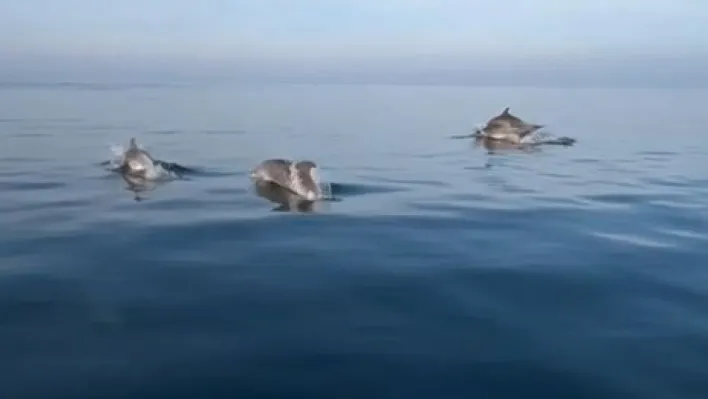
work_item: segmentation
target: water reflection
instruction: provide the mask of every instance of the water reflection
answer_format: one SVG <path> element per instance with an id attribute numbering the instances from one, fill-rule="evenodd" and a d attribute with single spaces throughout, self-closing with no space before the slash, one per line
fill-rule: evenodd
<path id="1" fill-rule="evenodd" d="M 539 146 L 531 143 L 525 143 L 517 144 L 500 140 L 490 139 L 490 138 L 478 136 L 474 138 L 474 148 L 483 148 L 487 150 L 488 154 L 492 154 L 517 151 L 528 153 L 536 152 L 540 151 Z"/>
<path id="2" fill-rule="evenodd" d="M 524 153 L 528 154 L 541 152 L 543 146 L 559 146 L 568 147 L 574 145 L 575 139 L 568 137 L 564 137 L 540 136 L 534 141 L 519 143 L 515 143 L 503 140 L 494 139 L 481 135 L 475 135 L 473 139 L 473 148 L 484 148 L 489 156 L 513 153 Z M 491 158 L 488 158 L 484 165 L 487 169 L 492 167 Z"/>
<path id="3" fill-rule="evenodd" d="M 158 187 L 166 183 L 166 181 L 152 180 L 147 179 L 139 177 L 124 173 L 119 174 L 127 184 L 126 189 L 134 194 L 134 200 L 138 202 L 147 199 L 139 194 L 155 190 Z"/>
<path id="4" fill-rule="evenodd" d="M 543 146 L 556 146 L 569 147 L 574 145 L 576 140 L 569 137 L 555 137 L 548 135 L 539 135 L 535 140 L 521 143 L 515 143 L 504 140 L 495 139 L 480 135 L 474 136 L 474 147 L 481 147 L 487 150 L 491 154 L 499 152 L 517 151 L 530 153 L 540 151 Z"/>
<path id="5" fill-rule="evenodd" d="M 294 212 L 308 213 L 316 211 L 315 207 L 316 201 L 310 201 L 299 196 L 287 189 L 279 185 L 269 181 L 259 180 L 255 180 L 253 184 L 257 195 L 274 203 L 278 204 L 278 206 L 272 209 L 274 211 L 285 212 L 289 211 Z"/>

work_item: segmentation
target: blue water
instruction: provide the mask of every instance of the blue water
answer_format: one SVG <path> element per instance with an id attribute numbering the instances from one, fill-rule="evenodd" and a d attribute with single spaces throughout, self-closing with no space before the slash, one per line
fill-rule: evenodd
<path id="1" fill-rule="evenodd" d="M 708 140 L 708 91 L 276 85 L 155 87 L 7 86 L 0 92 L 0 398 L 522 398 L 708 398 Z M 255 193 L 247 172 L 261 160 L 275 157 L 315 159 L 340 200 L 320 203 L 311 212 L 275 211 L 279 205 Z M 550 133 L 578 139 L 574 147 L 549 147 L 533 153 L 507 152 L 492 154 L 468 140 L 452 140 L 449 136 L 465 134 L 507 106 L 523 119 L 547 125 Z M 132 135 L 159 159 L 195 168 L 196 172 L 135 196 L 122 178 L 99 165 L 111 157 L 110 144 L 126 145 Z"/>

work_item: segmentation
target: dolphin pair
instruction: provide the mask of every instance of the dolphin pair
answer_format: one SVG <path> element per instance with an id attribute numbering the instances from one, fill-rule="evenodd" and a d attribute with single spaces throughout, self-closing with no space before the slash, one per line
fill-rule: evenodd
<path id="1" fill-rule="evenodd" d="M 320 184 L 320 179 L 317 165 L 312 161 L 306 160 L 297 162 L 283 159 L 269 159 L 262 162 L 251 171 L 251 179 L 262 186 L 266 183 L 274 185 L 278 188 L 287 190 L 288 193 L 307 201 L 323 200 L 324 196 Z M 150 153 L 138 146 L 135 138 L 131 138 L 127 149 L 121 154 L 121 158 L 116 169 L 131 185 L 137 185 L 158 180 L 171 172 L 179 175 L 190 170 L 182 166 L 158 160 L 152 157 Z"/>
<path id="2" fill-rule="evenodd" d="M 307 160 L 299 161 L 294 161 L 282 159 L 268 159 L 257 165 L 251 172 L 250 177 L 258 184 L 267 183 L 276 185 L 291 192 L 305 200 L 310 201 L 322 200 L 324 197 L 320 184 L 320 179 L 317 164 L 312 161 Z"/>

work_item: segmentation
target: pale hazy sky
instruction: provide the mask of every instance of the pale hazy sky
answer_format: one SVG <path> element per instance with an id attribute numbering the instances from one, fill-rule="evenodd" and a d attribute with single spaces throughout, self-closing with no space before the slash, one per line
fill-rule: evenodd
<path id="1" fill-rule="evenodd" d="M 73 58 L 78 64 L 91 60 L 109 60 L 113 63 L 157 65 L 176 62 L 207 68 L 211 65 L 233 64 L 253 68 L 288 68 L 299 71 L 320 71 L 345 67 L 420 70 L 471 67 L 503 68 L 505 64 L 546 64 L 596 61 L 610 63 L 626 58 L 635 63 L 656 59 L 673 64 L 703 62 L 708 58 L 708 0 L 299 0 L 0 0 L 0 48 L 11 65 L 56 58 L 59 65 L 67 68 Z"/>

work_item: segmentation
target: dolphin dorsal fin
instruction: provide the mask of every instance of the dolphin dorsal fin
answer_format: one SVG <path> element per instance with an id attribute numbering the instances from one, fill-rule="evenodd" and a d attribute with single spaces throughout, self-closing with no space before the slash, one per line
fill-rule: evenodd
<path id="1" fill-rule="evenodd" d="M 134 137 L 130 139 L 129 145 L 129 149 L 135 149 L 139 148 L 137 146 L 136 140 Z"/>
<path id="2" fill-rule="evenodd" d="M 503 110 L 502 115 L 509 115 L 509 111 L 510 107 L 507 107 Z"/>

